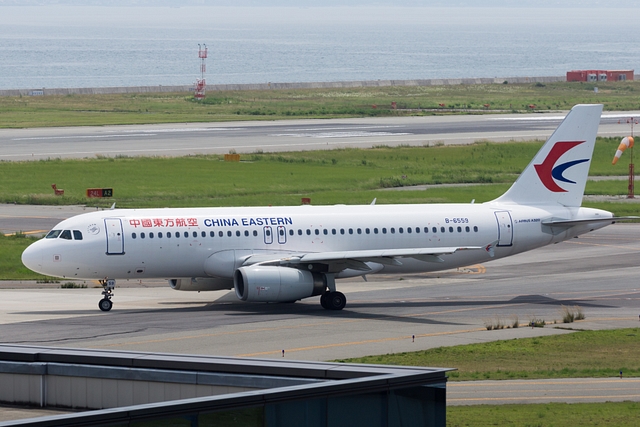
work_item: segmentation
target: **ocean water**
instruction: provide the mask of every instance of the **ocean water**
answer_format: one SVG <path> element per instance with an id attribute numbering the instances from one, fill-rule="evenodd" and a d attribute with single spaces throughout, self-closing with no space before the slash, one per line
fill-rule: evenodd
<path id="1" fill-rule="evenodd" d="M 531 76 L 560 76 L 573 69 L 634 69 L 640 74 L 640 32 L 636 31 L 634 19 L 640 16 L 640 8 L 417 8 L 333 7 L 329 8 L 115 7 L 73 7 L 69 6 L 13 7 L 0 7 L 0 89 L 169 85 L 190 85 L 200 76 L 199 43 L 209 47 L 206 77 L 208 84 L 291 82 Z"/>

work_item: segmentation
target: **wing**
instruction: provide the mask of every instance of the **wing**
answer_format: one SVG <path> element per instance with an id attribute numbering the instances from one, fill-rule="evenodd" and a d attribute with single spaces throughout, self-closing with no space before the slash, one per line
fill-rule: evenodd
<path id="1" fill-rule="evenodd" d="M 292 253 L 277 258 L 272 254 L 258 254 L 247 257 L 242 266 L 257 265 L 277 265 L 298 268 L 305 266 L 319 264 L 327 266 L 327 272 L 336 273 L 346 269 L 352 269 L 366 272 L 371 270 L 371 266 L 366 263 L 373 263 L 398 266 L 402 265 L 401 258 L 412 258 L 427 262 L 444 262 L 442 256 L 453 254 L 459 251 L 470 250 L 485 250 L 492 256 L 497 241 L 485 246 L 470 246 L 426 248 L 379 249 L 367 250 L 302 253 Z"/>

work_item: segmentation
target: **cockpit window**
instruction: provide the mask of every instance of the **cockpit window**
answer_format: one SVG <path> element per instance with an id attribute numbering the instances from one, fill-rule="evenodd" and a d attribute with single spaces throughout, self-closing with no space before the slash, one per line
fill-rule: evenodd
<path id="1" fill-rule="evenodd" d="M 73 230 L 73 234 L 74 240 L 83 240 L 83 236 L 81 231 L 77 230 Z"/>
<path id="2" fill-rule="evenodd" d="M 59 237 L 60 238 L 70 240 L 72 240 L 71 233 L 71 231 L 69 230 L 63 230 Z"/>
<path id="3" fill-rule="evenodd" d="M 49 239 L 57 238 L 61 232 L 61 230 L 52 230 L 45 236 L 48 240 Z"/>

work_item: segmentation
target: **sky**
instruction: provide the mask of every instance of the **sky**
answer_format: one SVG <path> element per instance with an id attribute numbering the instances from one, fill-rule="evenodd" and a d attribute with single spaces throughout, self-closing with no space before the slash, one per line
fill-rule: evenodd
<path id="1" fill-rule="evenodd" d="M 0 0 L 0 6 L 55 5 L 122 6 L 153 6 L 170 7 L 193 6 L 222 6 L 297 7 L 321 7 L 352 6 L 365 7 L 369 6 L 402 7 L 532 7 L 536 8 L 559 7 L 568 8 L 577 7 L 584 8 L 588 7 L 619 8 L 639 7 L 633 1 L 627 0 L 235 0 L 231 1 L 227 0 Z"/>

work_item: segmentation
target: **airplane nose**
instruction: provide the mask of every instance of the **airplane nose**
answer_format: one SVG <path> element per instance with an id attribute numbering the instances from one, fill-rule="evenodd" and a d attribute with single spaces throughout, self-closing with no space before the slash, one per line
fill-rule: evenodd
<path id="1" fill-rule="evenodd" d="M 28 268 L 33 271 L 38 272 L 42 269 L 42 252 L 37 248 L 35 243 L 25 249 L 22 254 L 21 259 L 23 264 Z"/>

